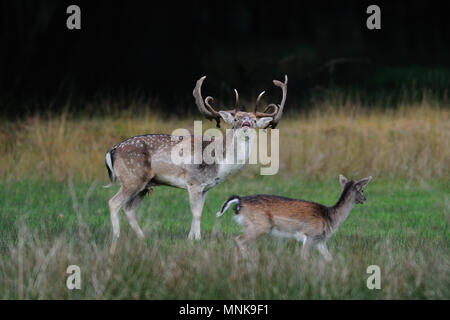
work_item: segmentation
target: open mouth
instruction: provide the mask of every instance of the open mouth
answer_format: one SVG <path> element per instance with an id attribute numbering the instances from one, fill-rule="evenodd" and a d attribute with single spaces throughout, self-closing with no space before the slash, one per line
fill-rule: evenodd
<path id="1" fill-rule="evenodd" d="M 246 121 L 242 124 L 242 127 L 244 130 L 248 130 L 250 126 L 250 122 Z"/>

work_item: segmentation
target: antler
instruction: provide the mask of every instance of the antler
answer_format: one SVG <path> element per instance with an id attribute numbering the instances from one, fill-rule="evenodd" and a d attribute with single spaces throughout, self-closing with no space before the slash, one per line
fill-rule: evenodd
<path id="1" fill-rule="evenodd" d="M 214 97 L 208 96 L 204 101 L 201 93 L 201 87 L 206 76 L 202 76 L 197 82 L 195 87 L 193 91 L 193 95 L 195 99 L 196 104 L 201 114 L 203 114 L 207 119 L 212 120 L 216 120 L 216 126 L 220 129 L 220 121 L 221 117 L 219 113 L 212 107 L 210 103 L 214 101 Z M 236 101 L 236 105 L 235 110 L 228 110 L 226 111 L 234 115 L 238 110 L 239 96 L 237 91 L 235 88 Z"/>
<path id="2" fill-rule="evenodd" d="M 235 101 L 236 99 L 235 106 L 235 113 L 239 111 L 239 95 L 237 90 L 235 89 L 234 88 L 235 94 Z"/>
<path id="3" fill-rule="evenodd" d="M 274 85 L 282 89 L 282 99 L 280 105 L 273 104 L 269 104 L 262 113 L 256 111 L 261 98 L 265 92 L 264 90 L 258 97 L 255 106 L 255 112 L 256 117 L 273 117 L 273 119 L 267 127 L 275 128 L 280 120 L 282 116 L 287 94 L 287 88 L 288 78 L 286 74 L 284 83 L 277 80 L 273 80 Z M 271 114 L 266 112 L 271 108 L 275 109 Z"/>
<path id="4" fill-rule="evenodd" d="M 265 91 L 263 91 L 258 95 L 255 105 L 254 112 L 255 116 L 257 113 L 257 109 L 260 101 L 262 97 L 265 93 Z"/>
<path id="5" fill-rule="evenodd" d="M 265 109 L 264 112 L 258 112 L 257 109 L 260 101 L 262 97 L 265 93 L 265 91 L 264 91 L 260 93 L 256 101 L 254 112 L 255 116 L 258 117 L 274 117 L 279 109 L 277 105 L 273 104 L 268 105 Z M 267 109 L 268 110 L 272 107 L 274 108 L 274 112 L 270 113 L 267 113 Z"/>

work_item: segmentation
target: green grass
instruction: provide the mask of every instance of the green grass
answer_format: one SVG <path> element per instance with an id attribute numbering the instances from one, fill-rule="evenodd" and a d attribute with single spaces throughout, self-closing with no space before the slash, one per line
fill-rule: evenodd
<path id="1" fill-rule="evenodd" d="M 246 195 L 257 193 L 265 193 L 305 199 L 331 205 L 336 201 L 340 191 L 338 179 L 330 181 L 306 181 L 299 177 L 261 176 L 234 176 L 211 191 L 207 198 L 202 219 L 202 241 L 192 242 L 187 240 L 191 219 L 187 191 L 164 187 L 154 189 L 153 195 L 147 197 L 138 209 L 138 220 L 146 235 L 146 240 L 138 241 L 122 213 L 121 220 L 121 236 L 116 254 L 109 255 L 111 231 L 107 201 L 118 189 L 118 185 L 106 190 L 98 183 L 69 183 L 50 181 L 18 181 L 0 182 L 0 299 L 35 298 L 77 298 L 218 299 L 397 299 L 450 298 L 449 233 L 448 198 L 450 188 L 448 180 L 430 180 L 426 181 L 374 179 L 366 188 L 367 203 L 355 207 L 346 221 L 328 242 L 334 261 L 328 264 L 315 252 L 307 263 L 300 260 L 301 245 L 292 240 L 278 240 L 267 236 L 257 241 L 251 248 L 251 259 L 247 261 L 236 259 L 233 237 L 241 230 L 232 220 L 233 210 L 228 211 L 222 218 L 216 218 L 215 214 L 225 199 L 232 194 Z M 69 291 L 66 287 L 66 267 L 71 264 L 79 265 L 82 273 L 82 290 Z M 366 267 L 373 264 L 381 266 L 382 290 L 369 290 L 366 286 Z"/>

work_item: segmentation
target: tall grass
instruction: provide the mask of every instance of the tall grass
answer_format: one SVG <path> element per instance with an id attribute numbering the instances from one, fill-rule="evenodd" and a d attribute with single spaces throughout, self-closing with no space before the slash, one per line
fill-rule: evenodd
<path id="1" fill-rule="evenodd" d="M 280 175 L 298 174 L 311 179 L 329 179 L 339 173 L 361 176 L 367 174 L 376 176 L 410 178 L 447 178 L 449 173 L 450 151 L 449 145 L 450 135 L 449 108 L 426 101 L 389 110 L 376 107 L 371 109 L 363 108 L 358 104 L 341 99 L 334 104 L 319 105 L 310 112 L 286 114 L 278 127 L 280 131 Z M 202 118 L 165 118 L 150 112 L 138 114 L 124 111 L 101 117 L 90 118 L 70 115 L 65 113 L 55 117 L 42 117 L 38 115 L 15 122 L 0 120 L 0 179 L 13 180 L 28 178 L 49 178 L 63 180 L 72 177 L 82 181 L 105 180 L 104 153 L 114 144 L 131 136 L 148 133 L 170 133 L 177 128 L 186 128 L 193 132 L 193 120 Z M 215 126 L 209 121 L 203 121 L 204 129 Z M 250 171 L 256 168 L 247 167 Z"/>
<path id="2" fill-rule="evenodd" d="M 447 299 L 450 295 L 448 284 L 450 280 L 449 269 L 448 244 L 424 242 L 417 238 L 410 238 L 407 245 L 384 238 L 342 237 L 333 245 L 334 261 L 328 264 L 315 253 L 309 261 L 300 260 L 301 247 L 293 242 L 267 240 L 257 242 L 252 248 L 249 260 L 237 259 L 232 237 L 220 232 L 204 234 L 205 241 L 192 243 L 180 235 L 171 238 L 152 236 L 149 241 L 141 242 L 132 234 L 126 233 L 121 236 L 119 247 L 114 255 L 109 255 L 108 242 L 105 238 L 98 239 L 89 236 L 89 230 L 83 227 L 77 235 L 67 232 L 48 238 L 23 224 L 18 224 L 18 243 L 9 245 L 0 262 L 0 299 L 223 299 Z M 66 287 L 67 267 L 75 264 L 81 268 L 81 290 L 70 290 Z M 366 268 L 371 265 L 378 265 L 381 269 L 381 290 L 369 290 L 366 285 L 369 275 Z"/>

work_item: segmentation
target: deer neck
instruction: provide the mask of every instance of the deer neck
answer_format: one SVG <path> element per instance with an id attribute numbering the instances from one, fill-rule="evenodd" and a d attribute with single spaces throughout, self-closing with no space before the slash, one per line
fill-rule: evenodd
<path id="1" fill-rule="evenodd" d="M 239 135 L 237 130 L 233 129 L 227 131 L 225 139 L 226 139 L 225 144 L 223 158 L 223 162 L 220 166 L 221 175 L 226 175 L 230 174 L 234 172 L 240 168 L 248 161 L 252 146 L 254 145 L 255 134 L 252 133 L 245 137 Z"/>
<path id="2" fill-rule="evenodd" d="M 332 208 L 333 212 L 333 227 L 336 228 L 338 227 L 346 220 L 349 215 L 355 204 L 354 200 L 350 192 L 349 188 L 347 188 L 343 190 L 339 199 L 336 203 Z"/>

